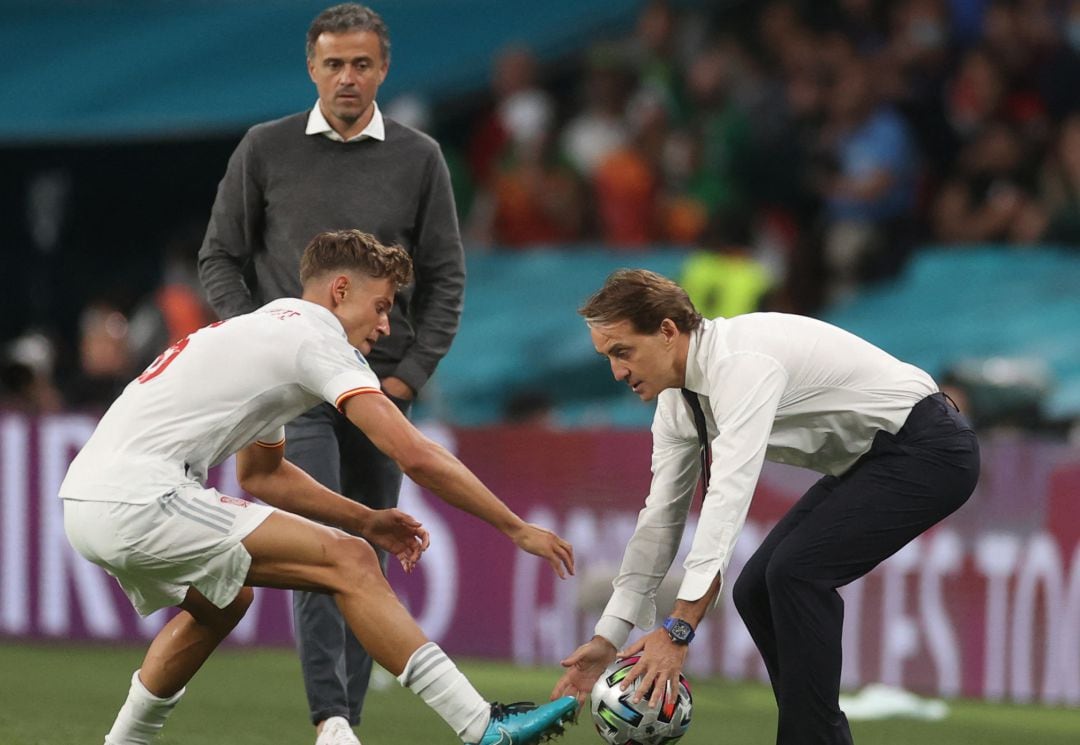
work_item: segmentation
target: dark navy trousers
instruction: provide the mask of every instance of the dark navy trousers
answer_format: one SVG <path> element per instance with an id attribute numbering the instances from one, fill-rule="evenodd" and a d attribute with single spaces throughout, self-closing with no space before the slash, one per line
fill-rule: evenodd
<path id="1" fill-rule="evenodd" d="M 777 745 L 852 745 L 848 721 L 838 705 L 842 657 L 843 601 L 836 589 L 865 575 L 899 549 L 964 504 L 975 488 L 980 466 L 978 442 L 969 424 L 939 392 L 917 403 L 897 435 L 879 431 L 870 450 L 843 475 L 822 477 L 780 520 L 746 564 L 733 588 L 733 600 L 766 664 L 778 706 Z"/>
<path id="2" fill-rule="evenodd" d="M 295 633 L 312 723 L 317 723 L 333 716 L 346 717 L 354 727 L 359 722 L 372 668 L 372 660 L 348 627 L 332 596 L 328 594 L 294 591 L 292 595 Z M 395 462 L 379 451 L 366 436 L 330 404 L 321 404 L 286 425 L 286 458 L 314 477 L 321 484 L 374 509 L 396 507 L 403 475 Z M 406 415 L 412 403 L 391 398 Z M 387 558 L 384 552 L 377 550 L 385 574 Z"/>

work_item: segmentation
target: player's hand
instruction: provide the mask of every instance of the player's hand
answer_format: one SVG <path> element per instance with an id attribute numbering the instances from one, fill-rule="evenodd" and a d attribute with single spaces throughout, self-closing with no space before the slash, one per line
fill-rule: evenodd
<path id="1" fill-rule="evenodd" d="M 661 627 L 652 631 L 618 653 L 620 659 L 640 654 L 639 659 L 620 684 L 621 690 L 626 690 L 634 680 L 641 680 L 631 699 L 635 703 L 640 702 L 646 693 L 652 691 L 647 705 L 654 708 L 659 707 L 666 696 L 678 690 L 679 677 L 688 651 L 688 645 L 678 645 L 673 642 L 665 629 Z"/>
<path id="2" fill-rule="evenodd" d="M 404 571 L 411 572 L 423 552 L 429 546 L 429 534 L 415 518 L 395 508 L 391 509 L 373 510 L 368 517 L 362 532 L 365 537 L 378 547 L 397 557 Z"/>
<path id="3" fill-rule="evenodd" d="M 393 377 L 387 377 L 381 381 L 383 391 L 388 395 L 401 400 L 411 400 L 415 397 L 415 393 L 409 385 L 399 378 Z"/>
<path id="4" fill-rule="evenodd" d="M 533 524 L 526 523 L 510 536 L 516 545 L 523 550 L 547 560 L 559 577 L 565 579 L 567 575 L 574 575 L 574 559 L 572 546 L 553 532 Z"/>
<path id="5" fill-rule="evenodd" d="M 585 701 L 593 686 L 604 671 L 616 658 L 616 648 L 603 637 L 595 636 L 589 641 L 582 645 L 565 659 L 560 662 L 567 670 L 555 685 L 551 695 L 551 700 L 566 696 L 574 696 L 578 701 L 580 707 Z"/>

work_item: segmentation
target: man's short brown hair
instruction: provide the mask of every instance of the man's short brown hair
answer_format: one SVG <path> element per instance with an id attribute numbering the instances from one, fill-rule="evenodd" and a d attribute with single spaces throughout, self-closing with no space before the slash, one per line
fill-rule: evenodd
<path id="1" fill-rule="evenodd" d="M 391 46 L 388 27 L 378 13 L 368 7 L 355 3 L 345 3 L 326 8 L 311 22 L 306 37 L 306 55 L 309 60 L 313 58 L 317 39 L 323 33 L 339 34 L 357 31 L 369 31 L 375 34 L 379 40 L 383 62 L 389 62 Z"/>
<path id="2" fill-rule="evenodd" d="M 412 281 L 412 260 L 404 249 L 397 245 L 385 246 L 373 236 L 359 230 L 330 231 L 317 234 L 306 247 L 300 261 L 300 278 L 303 285 L 312 278 L 328 272 L 345 271 L 354 271 L 376 279 L 389 278 L 398 288 Z"/>
<path id="3" fill-rule="evenodd" d="M 651 271 L 640 269 L 622 269 L 611 274 L 601 289 L 592 296 L 578 311 L 590 326 L 602 326 L 628 321 L 637 333 L 650 334 L 657 332 L 664 318 L 670 318 L 680 331 L 686 333 L 696 329 L 700 324 L 702 316 L 695 309 L 685 290 L 671 280 Z"/>

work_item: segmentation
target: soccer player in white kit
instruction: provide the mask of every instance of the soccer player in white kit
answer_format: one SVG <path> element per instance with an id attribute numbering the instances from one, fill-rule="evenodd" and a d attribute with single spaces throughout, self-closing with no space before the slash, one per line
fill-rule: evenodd
<path id="1" fill-rule="evenodd" d="M 491 523 L 524 550 L 546 559 L 561 577 L 573 572 L 572 547 L 552 532 L 524 522 L 447 451 L 420 434 L 385 396 L 363 356 L 389 328 L 388 316 L 397 287 L 411 280 L 411 260 L 400 247 L 385 247 L 368 234 L 353 230 L 318 234 L 307 247 L 301 261 L 302 298 L 276 300 L 254 312 L 210 325 L 173 345 L 123 390 L 72 464 L 60 489 L 68 538 L 79 553 L 114 575 L 140 614 L 176 605 L 180 611 L 153 640 L 140 668 L 133 673 L 129 695 L 105 740 L 106 745 L 145 745 L 162 726 L 197 670 L 243 616 L 253 597 L 252 585 L 330 592 L 356 636 L 376 660 L 429 704 L 466 743 L 530 744 L 558 732 L 576 708 L 573 697 L 539 707 L 488 704 L 436 644 L 428 641 L 385 581 L 373 549 L 358 534 L 393 554 L 409 572 L 428 545 L 428 534 L 416 520 L 397 509 L 373 510 L 332 492 L 283 458 L 284 424 L 323 400 L 334 404 L 413 479 L 453 505 Z M 240 485 L 266 505 L 229 497 L 205 486 L 207 471 L 235 452 Z"/>
<path id="2" fill-rule="evenodd" d="M 979 475 L 979 447 L 972 429 L 928 374 L 843 330 L 812 318 L 779 313 L 756 313 L 731 318 L 703 319 L 679 285 L 645 269 L 615 272 L 582 309 L 596 351 L 609 360 L 613 374 L 643 400 L 657 400 L 653 426 L 652 484 L 594 636 L 561 663 L 568 669 L 551 694 L 584 696 L 615 656 L 641 655 L 621 685 L 640 679 L 635 699 L 650 690 L 649 703 L 657 706 L 676 685 L 699 622 L 719 598 L 726 569 L 749 507 L 765 459 L 811 468 L 825 475 L 778 522 L 744 567 L 732 590 L 733 600 L 766 664 L 778 706 L 777 745 L 852 745 L 850 729 L 839 704 L 843 602 L 836 588 L 854 581 L 962 505 L 972 493 Z M 652 627 L 656 617 L 655 594 L 679 547 L 700 474 L 705 479 L 704 499 L 676 602 L 662 625 L 624 648 L 632 627 Z"/>

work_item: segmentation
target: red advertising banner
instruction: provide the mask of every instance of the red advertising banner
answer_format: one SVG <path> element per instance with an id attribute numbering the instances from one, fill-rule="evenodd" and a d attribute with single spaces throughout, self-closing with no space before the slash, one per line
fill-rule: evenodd
<path id="1" fill-rule="evenodd" d="M 854 688 L 876 680 L 929 694 L 1080 705 L 1080 452 L 1060 444 L 1000 436 L 983 442 L 984 473 L 976 493 L 963 509 L 842 592 L 846 603 L 844 685 Z M 452 654 L 512 659 L 521 663 L 554 663 L 590 636 L 648 488 L 650 441 L 647 431 L 557 431 L 529 428 L 451 430 L 431 425 L 425 431 L 453 451 L 524 518 L 556 530 L 575 545 L 577 576 L 561 582 L 544 562 L 518 551 L 499 532 L 406 481 L 400 503 L 432 533 L 432 545 L 413 575 L 391 569 L 391 581 L 428 634 Z M 166 611 L 141 620 L 110 578 L 68 547 L 56 492 L 70 459 L 92 431 L 94 420 L 72 414 L 35 419 L 8 412 L 0 415 L 0 637 L 146 642 L 168 618 Z M 726 596 L 698 632 L 690 674 L 764 679 L 764 668 L 730 601 Z M 770 526 L 816 478 L 813 473 L 770 465 L 763 474 L 747 523 L 726 576 L 728 587 Z M 292 644 L 291 614 L 287 592 L 259 590 L 255 604 L 230 639 L 232 644 Z M 696 522 L 692 512 L 681 551 L 657 598 L 660 617 L 670 607 Z M 225 493 L 239 494 L 229 463 L 214 472 L 214 484 Z"/>

